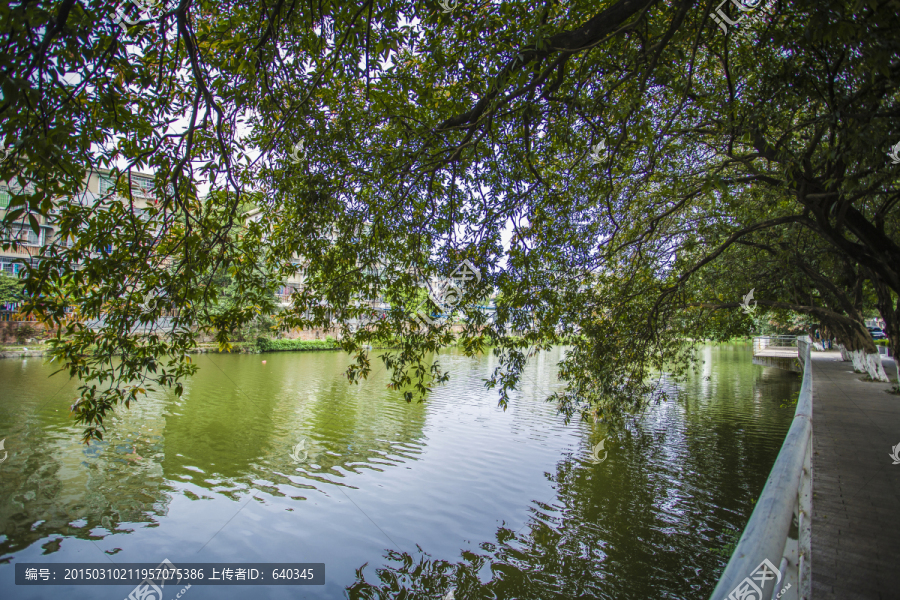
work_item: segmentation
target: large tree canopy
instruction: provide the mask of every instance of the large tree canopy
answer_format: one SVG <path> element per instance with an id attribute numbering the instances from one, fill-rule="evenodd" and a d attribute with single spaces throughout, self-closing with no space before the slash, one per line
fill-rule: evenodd
<path id="1" fill-rule="evenodd" d="M 647 400 L 655 373 L 684 369 L 691 353 L 684 340 L 746 332 L 749 319 L 739 311 L 716 310 L 743 297 L 753 280 L 719 275 L 741 255 L 767 252 L 799 227 L 876 282 L 881 306 L 892 306 L 900 288 L 896 172 L 885 153 L 899 140 L 900 2 L 778 1 L 722 31 L 714 2 L 637 0 L 552 2 L 459 2 L 449 13 L 441 3 L 180 2 L 154 8 L 138 27 L 117 23 L 111 3 L 63 1 L 11 4 L 0 11 L 1 132 L 13 155 L 0 166 L 0 176 L 34 186 L 16 195 L 5 221 L 50 216 L 73 245 L 48 247 L 26 281 L 31 311 L 56 322 L 72 304 L 85 319 L 104 318 L 99 330 L 71 321 L 52 351 L 84 384 L 75 411 L 92 438 L 110 407 L 136 398 L 150 384 L 175 385 L 194 368 L 187 353 L 200 331 L 213 331 L 224 345 L 232 331 L 268 307 L 272 280 L 289 276 L 303 259 L 307 283 L 280 318 L 283 326 L 327 326 L 335 318 L 355 359 L 347 373 L 352 381 L 369 373 L 367 345 L 375 341 L 399 345 L 380 356 L 409 399 L 445 377 L 434 352 L 457 339 L 467 353 L 494 346 L 502 355 L 494 380 L 505 403 L 530 352 L 563 342 L 573 348 L 560 369 L 568 389 L 553 398 L 565 414 L 613 417 Z M 112 197 L 93 203 L 78 199 L 85 171 L 102 167 L 117 169 L 120 194 L 130 198 L 129 171 L 155 171 L 159 202 L 142 212 Z M 416 286 L 435 276 L 449 277 L 466 259 L 479 273 L 452 304 L 464 322 L 463 333 L 451 334 L 450 320 L 431 320 L 448 306 L 418 303 Z M 382 295 L 392 306 L 388 318 L 357 328 L 363 300 Z M 154 323 L 164 308 L 177 312 L 170 330 L 129 336 L 137 324 Z M 242 301 L 212 311 L 224 269 Z M 494 319 L 472 308 L 492 289 L 498 294 Z M 751 9 L 730 4 L 722 9 L 732 22 Z M 764 302 L 788 302 L 778 282 Z M 143 301 L 162 290 L 168 303 Z"/>

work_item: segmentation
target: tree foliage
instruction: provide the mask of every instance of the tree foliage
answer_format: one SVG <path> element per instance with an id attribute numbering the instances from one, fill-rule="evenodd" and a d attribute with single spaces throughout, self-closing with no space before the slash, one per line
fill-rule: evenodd
<path id="1" fill-rule="evenodd" d="M 766 290 L 759 303 L 781 302 L 788 282 L 758 283 L 742 256 L 769 277 L 772 262 L 790 266 L 780 245 L 771 259 L 756 257 L 777 240 L 814 238 L 860 269 L 881 293 L 881 306 L 893 306 L 900 288 L 896 171 L 884 153 L 900 138 L 898 119 L 898 2 L 778 1 L 771 13 L 723 32 L 709 16 L 715 4 L 648 0 L 470 3 L 446 14 L 437 3 L 229 3 L 188 0 L 164 7 L 143 30 L 119 28 L 106 2 L 58 3 L 13 3 L 0 14 L 3 135 L 14 151 L 0 174 L 35 187 L 14 197 L 6 221 L 49 215 L 53 198 L 66 197 L 53 217 L 74 245 L 50 248 L 26 281 L 31 310 L 54 322 L 73 304 L 85 319 L 103 319 L 100 329 L 74 322 L 58 336 L 53 353 L 84 383 L 76 411 L 89 437 L 99 437 L 103 414 L 117 403 L 134 400 L 148 382 L 175 386 L 194 369 L 187 354 L 200 331 L 214 331 L 221 343 L 260 312 L 269 283 L 294 273 L 302 256 L 308 283 L 278 320 L 283 327 L 340 327 L 343 347 L 355 354 L 347 373 L 351 381 L 371 372 L 367 345 L 400 338 L 403 345 L 380 356 L 409 400 L 445 379 L 436 351 L 457 339 L 470 354 L 491 346 L 501 353 L 493 380 L 505 404 L 529 354 L 553 344 L 572 345 L 560 371 L 568 389 L 552 398 L 564 414 L 613 418 L 647 401 L 656 372 L 684 370 L 692 356 L 685 340 L 747 332 L 750 320 L 736 308 L 749 286 Z M 423 328 L 410 301 L 424 281 L 449 276 L 466 259 L 476 266 L 482 279 L 457 299 L 462 332 L 441 321 Z M 123 201 L 78 201 L 85 171 L 100 167 L 115 168 Z M 159 202 L 137 213 L 127 183 L 130 170 L 153 170 Z M 129 336 L 136 324 L 155 323 L 161 309 L 141 302 L 160 287 L 177 313 L 169 331 Z M 218 313 L 210 278 L 225 268 L 234 280 L 241 301 Z M 389 317 L 359 329 L 351 326 L 376 296 L 390 303 Z M 498 295 L 494 319 L 470 307 L 492 290 Z M 248 203 L 260 208 L 257 219 L 241 219 Z"/>
<path id="2" fill-rule="evenodd" d="M 0 304 L 14 304 L 19 302 L 23 299 L 22 290 L 22 283 L 18 278 L 9 276 L 0 272 Z"/>

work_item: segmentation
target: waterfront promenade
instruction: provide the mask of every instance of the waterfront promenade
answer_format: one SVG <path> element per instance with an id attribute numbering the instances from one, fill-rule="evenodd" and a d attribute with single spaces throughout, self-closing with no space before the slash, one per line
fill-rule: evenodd
<path id="1" fill-rule="evenodd" d="M 841 362 L 839 352 L 813 352 L 813 474 L 813 506 L 811 560 L 812 600 L 884 600 L 900 598 L 900 464 L 894 465 L 889 455 L 893 446 L 900 444 L 900 396 L 886 393 L 891 384 L 862 381 L 864 376 L 853 372 L 850 362 Z M 885 369 L 893 379 L 895 371 L 893 360 L 884 358 Z"/>

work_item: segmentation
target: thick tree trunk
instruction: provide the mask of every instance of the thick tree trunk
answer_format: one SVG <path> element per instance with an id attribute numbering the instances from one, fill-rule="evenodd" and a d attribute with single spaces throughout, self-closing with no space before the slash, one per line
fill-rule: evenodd
<path id="1" fill-rule="evenodd" d="M 861 351 L 861 354 L 863 366 L 863 372 L 867 373 L 872 380 L 884 382 L 891 382 L 884 369 L 880 354 L 878 353 L 876 347 L 875 352 L 869 352 Z"/>
<path id="2" fill-rule="evenodd" d="M 898 310 L 892 315 L 890 310 L 882 312 L 882 317 L 885 322 L 885 333 L 888 339 L 891 356 L 893 358 L 895 367 L 893 374 L 895 383 L 900 387 L 900 354 L 900 323 L 900 300 L 898 300 Z"/>
<path id="3" fill-rule="evenodd" d="M 900 389 L 900 317 L 894 321 L 893 326 L 890 330 L 885 333 L 889 336 L 889 347 L 891 351 L 891 355 L 894 361 L 895 369 L 895 381 Z"/>
<path id="4" fill-rule="evenodd" d="M 848 352 L 845 347 L 842 343 L 838 343 L 838 348 L 840 352 L 842 361 L 846 362 L 850 360 L 850 357 Z"/>
<path id="5" fill-rule="evenodd" d="M 876 291 L 877 305 L 882 318 L 885 323 L 885 333 L 889 340 L 889 345 L 896 369 L 894 373 L 896 383 L 900 386 L 900 350 L 900 295 L 895 304 L 891 290 L 882 280 L 874 276 L 870 278 Z"/>
<path id="6" fill-rule="evenodd" d="M 872 380 L 888 382 L 890 381 L 886 374 L 881 361 L 881 356 L 878 352 L 870 334 L 862 322 L 855 319 L 843 318 L 829 323 L 829 328 L 834 331 L 841 348 L 842 359 L 851 361 L 856 372 L 867 374 Z"/>

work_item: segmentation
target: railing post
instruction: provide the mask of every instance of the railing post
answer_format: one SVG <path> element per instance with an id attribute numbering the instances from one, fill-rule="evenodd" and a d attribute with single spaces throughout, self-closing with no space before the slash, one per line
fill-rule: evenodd
<path id="1" fill-rule="evenodd" d="M 813 432 L 811 431 L 807 445 L 806 458 L 804 464 L 804 470 L 799 497 L 800 516 L 799 521 L 799 549 L 800 553 L 799 572 L 799 600 L 809 600 L 811 596 L 811 529 L 813 496 L 812 492 L 813 472 L 812 458 L 813 454 Z"/>
<path id="2" fill-rule="evenodd" d="M 813 477 L 813 442 L 814 430 L 810 427 L 798 499 L 799 506 L 798 533 L 800 560 L 798 567 L 799 583 L 798 596 L 799 600 L 809 600 L 811 596 L 811 525 L 813 510 L 813 495 L 812 491 Z M 802 358 L 804 369 L 804 383 L 808 385 L 810 420 L 812 424 L 812 409 L 813 381 L 811 359 L 811 349 L 812 341 L 810 337 L 798 338 L 798 353 Z"/>

